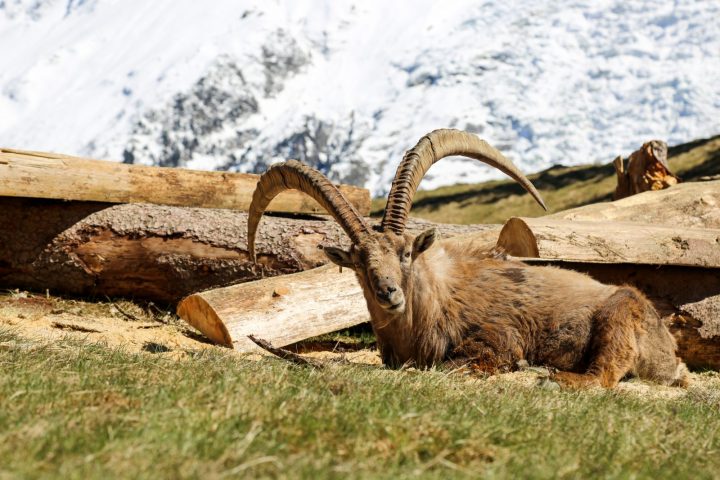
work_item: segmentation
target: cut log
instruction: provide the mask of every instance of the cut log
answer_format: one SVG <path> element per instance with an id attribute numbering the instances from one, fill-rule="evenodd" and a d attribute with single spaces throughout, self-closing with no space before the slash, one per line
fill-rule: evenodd
<path id="1" fill-rule="evenodd" d="M 201 209 L 141 204 L 115 205 L 99 203 L 0 197 L 0 288 L 17 288 L 85 296 L 114 296 L 174 303 L 188 294 L 207 289 L 272 276 L 297 272 L 325 264 L 327 260 L 317 245 L 347 246 L 350 242 L 339 226 L 327 217 L 286 218 L 265 215 L 257 239 L 257 250 L 261 268 L 256 268 L 247 256 L 247 213 L 228 210 Z M 499 231 L 499 226 L 469 226 L 437 225 L 444 235 L 451 236 L 470 232 Z M 410 231 L 418 232 L 436 225 L 412 219 L 409 224 Z M 487 241 L 494 242 L 492 234 Z"/>
<path id="2" fill-rule="evenodd" d="M 142 166 L 80 158 L 57 154 L 6 149 L 0 149 L 0 196 L 92 201 L 115 203 L 148 203 L 164 205 L 230 209 L 248 211 L 259 175 Z M 277 196 L 270 204 L 266 211 L 317 214 L 324 214 L 325 210 L 310 197 L 296 191 L 287 191 Z M 363 216 L 370 213 L 370 195 L 367 189 L 341 184 L 340 190 Z"/>
<path id="3" fill-rule="evenodd" d="M 191 295 L 180 302 L 177 311 L 178 315 L 203 333 L 214 342 L 242 351 L 253 351 L 258 348 L 247 336 L 254 335 L 267 341 L 277 348 L 302 340 L 369 321 L 369 316 L 363 294 L 353 272 L 347 269 L 340 273 L 334 264 L 307 271 L 208 291 Z"/>
<path id="4" fill-rule="evenodd" d="M 671 188 L 659 191 L 648 191 L 617 201 L 592 204 L 567 210 L 550 215 L 543 218 L 551 218 L 584 221 L 631 221 L 649 224 L 658 224 L 679 227 L 702 228 L 713 228 L 720 229 L 720 181 L 709 181 L 707 182 L 692 182 L 679 184 Z"/>
<path id="5" fill-rule="evenodd" d="M 689 266 L 720 268 L 720 229 L 684 228 L 650 225 L 627 222 L 586 222 L 547 218 L 520 218 L 514 217 L 507 222 L 499 235 L 498 243 L 508 254 L 518 257 L 536 257 L 547 260 L 588 263 L 622 263 Z"/>
<path id="6" fill-rule="evenodd" d="M 613 198 L 617 200 L 649 190 L 661 190 L 677 184 L 679 180 L 670 170 L 667 160 L 667 146 L 665 142 L 658 140 L 654 140 L 644 144 L 641 148 L 633 153 L 629 158 L 627 168 L 625 168 L 622 157 L 617 157 L 613 162 L 618 179 L 618 183 Z"/>

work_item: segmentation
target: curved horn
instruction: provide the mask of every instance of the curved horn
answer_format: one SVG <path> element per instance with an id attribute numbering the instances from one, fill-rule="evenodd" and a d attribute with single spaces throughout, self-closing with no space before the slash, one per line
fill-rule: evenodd
<path id="1" fill-rule="evenodd" d="M 383 230 L 389 229 L 398 234 L 404 231 L 414 195 L 427 170 L 435 163 L 446 156 L 460 155 L 476 159 L 500 170 L 511 177 L 527 190 L 543 208 L 547 209 L 539 194 L 532 184 L 517 168 L 511 161 L 507 159 L 497 150 L 473 134 L 453 129 L 442 129 L 433 131 L 426 135 L 410 150 L 406 152 L 393 180 L 381 226 Z"/>
<path id="2" fill-rule="evenodd" d="M 296 160 L 291 160 L 273 165 L 260 177 L 254 192 L 248 215 L 248 250 L 252 259 L 256 262 L 255 243 L 255 238 L 258 225 L 264 211 L 275 196 L 284 191 L 290 189 L 298 190 L 309 195 L 330 213 L 354 243 L 358 243 L 365 234 L 370 233 L 370 229 L 364 220 L 354 207 L 337 188 L 320 172 Z"/>

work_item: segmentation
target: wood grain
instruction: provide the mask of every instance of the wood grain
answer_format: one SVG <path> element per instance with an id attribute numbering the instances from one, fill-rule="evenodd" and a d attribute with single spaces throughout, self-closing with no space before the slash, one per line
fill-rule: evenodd
<path id="1" fill-rule="evenodd" d="M 587 222 L 548 218 L 523 218 L 515 217 L 507 221 L 499 236 L 498 243 L 508 254 L 519 257 L 535 257 L 548 260 L 591 263 L 621 263 L 690 266 L 710 268 L 720 268 L 720 229 L 692 228 L 678 228 L 673 226 L 644 224 L 632 222 Z"/>
<path id="2" fill-rule="evenodd" d="M 228 209 L 248 211 L 259 175 L 249 174 L 152 167 L 74 157 L 59 154 L 6 149 L 0 149 L 0 196 L 92 201 L 115 203 L 148 203 L 164 205 Z M 286 191 L 275 198 L 267 210 L 277 212 L 315 214 L 326 214 L 325 210 L 310 197 L 297 191 Z M 341 184 L 340 190 L 363 216 L 370 213 L 370 195 L 367 189 Z"/>
<path id="3" fill-rule="evenodd" d="M 369 316 L 363 294 L 353 272 L 345 268 L 341 274 L 335 265 L 327 265 L 322 267 L 290 275 L 280 276 L 203 292 L 191 295 L 181 301 L 177 309 L 177 314 L 216 343 L 243 351 L 253 351 L 258 348 L 247 336 L 254 335 L 267 341 L 277 348 L 305 339 L 338 330 L 369 321 Z"/>
<path id="4" fill-rule="evenodd" d="M 720 181 L 682 183 L 663 190 L 643 192 L 617 201 L 596 203 L 567 210 L 553 214 L 544 218 L 551 218 L 582 221 L 630 221 L 648 224 L 668 225 L 673 227 L 708 228 L 720 229 Z"/>

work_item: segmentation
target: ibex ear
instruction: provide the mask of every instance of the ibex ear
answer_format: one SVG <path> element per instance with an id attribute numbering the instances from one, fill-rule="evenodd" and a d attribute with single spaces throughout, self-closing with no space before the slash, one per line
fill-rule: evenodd
<path id="1" fill-rule="evenodd" d="M 353 268 L 354 264 L 350 253 L 339 248 L 333 247 L 325 247 L 324 251 L 329 260 L 334 263 L 341 267 Z"/>
<path id="2" fill-rule="evenodd" d="M 414 260 L 417 257 L 433 245 L 433 244 L 439 237 L 439 233 L 437 229 L 434 228 L 423 232 L 414 239 L 413 246 L 413 250 L 412 254 Z"/>

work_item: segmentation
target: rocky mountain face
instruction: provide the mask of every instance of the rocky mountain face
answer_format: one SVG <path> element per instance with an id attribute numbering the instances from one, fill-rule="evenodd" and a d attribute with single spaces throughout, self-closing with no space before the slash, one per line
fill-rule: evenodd
<path id="1" fill-rule="evenodd" d="M 261 130 L 248 121 L 253 115 L 260 114 L 260 101 L 274 98 L 282 91 L 286 80 L 299 73 L 311 60 L 311 53 L 299 47 L 291 35 L 279 29 L 260 47 L 258 58 L 263 81 L 253 84 L 245 79 L 242 66 L 230 56 L 222 56 L 212 63 L 205 74 L 194 83 L 188 91 L 175 94 L 166 104 L 142 113 L 132 126 L 127 144 L 122 153 L 123 162 L 170 167 L 187 167 L 194 159 L 209 158 L 218 169 L 262 173 L 274 162 L 292 158 L 300 160 L 324 172 L 334 181 L 364 186 L 369 178 L 369 165 L 361 160 L 360 148 L 370 129 L 359 129 L 353 112 L 338 122 L 307 114 L 302 116 L 296 128 L 285 135 L 269 140 L 262 135 Z"/>

